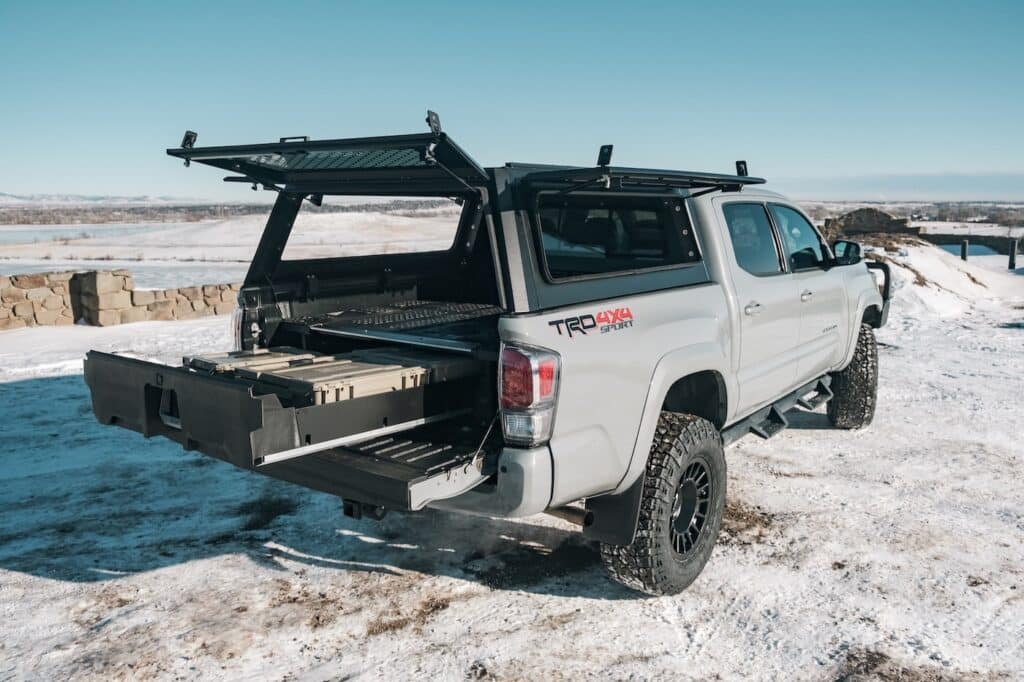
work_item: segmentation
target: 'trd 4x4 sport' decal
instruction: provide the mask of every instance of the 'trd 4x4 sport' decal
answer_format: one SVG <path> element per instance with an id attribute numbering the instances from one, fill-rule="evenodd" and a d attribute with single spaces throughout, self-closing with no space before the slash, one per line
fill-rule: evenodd
<path id="1" fill-rule="evenodd" d="M 597 329 L 601 334 L 633 327 L 633 316 L 630 307 L 623 307 L 599 312 L 595 314 L 584 314 L 551 321 L 547 324 L 556 328 L 560 336 L 566 333 L 570 338 L 577 334 L 587 334 L 592 330 Z"/>

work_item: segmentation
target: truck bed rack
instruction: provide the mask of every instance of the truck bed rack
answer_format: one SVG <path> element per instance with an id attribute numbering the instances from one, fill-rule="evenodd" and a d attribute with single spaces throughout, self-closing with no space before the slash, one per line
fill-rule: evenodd
<path id="1" fill-rule="evenodd" d="M 487 356 L 497 352 L 498 335 L 496 317 L 504 312 L 500 307 L 486 304 L 411 300 L 400 302 L 353 308 L 312 318 L 290 321 L 306 324 L 311 332 L 353 339 L 363 339 L 398 343 L 475 355 Z"/>

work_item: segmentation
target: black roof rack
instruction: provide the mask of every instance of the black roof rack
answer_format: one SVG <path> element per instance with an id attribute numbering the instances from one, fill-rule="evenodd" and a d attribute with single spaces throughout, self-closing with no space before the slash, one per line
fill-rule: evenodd
<path id="1" fill-rule="evenodd" d="M 766 183 L 765 179 L 757 177 L 699 172 L 621 167 L 610 167 L 601 166 L 589 168 L 571 168 L 535 171 L 524 175 L 523 182 L 537 189 L 548 188 L 572 191 L 583 189 L 596 184 L 603 184 L 606 188 L 617 187 L 663 187 L 693 189 L 711 189 L 738 190 L 741 186 Z"/>

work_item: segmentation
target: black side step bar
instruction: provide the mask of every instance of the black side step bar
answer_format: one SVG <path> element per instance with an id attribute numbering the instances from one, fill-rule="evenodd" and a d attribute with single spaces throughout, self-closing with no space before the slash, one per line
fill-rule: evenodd
<path id="1" fill-rule="evenodd" d="M 761 409 L 722 431 L 723 445 L 728 445 L 750 433 L 765 439 L 772 437 L 787 427 L 790 423 L 784 414 L 798 405 L 808 410 L 813 410 L 829 400 L 833 395 L 830 386 L 832 377 L 825 375 L 805 385 L 770 405 Z"/>

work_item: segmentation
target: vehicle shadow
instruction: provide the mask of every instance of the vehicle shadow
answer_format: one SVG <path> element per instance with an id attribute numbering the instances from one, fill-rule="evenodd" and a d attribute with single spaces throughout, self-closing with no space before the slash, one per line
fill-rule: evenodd
<path id="1" fill-rule="evenodd" d="M 0 401 L 5 413 L 0 425 L 0 565 L 2 569 L 64 581 L 101 581 L 226 554 L 244 554 L 262 568 L 292 571 L 295 563 L 339 570 L 393 574 L 414 571 L 475 582 L 492 588 L 605 599 L 631 599 L 642 597 L 606 579 L 596 548 L 567 526 L 560 527 L 428 511 L 412 514 L 389 514 L 382 522 L 344 518 L 339 499 L 261 476 L 196 453 L 183 452 L 176 443 L 157 438 L 148 440 L 128 431 L 97 424 L 81 375 L 0 383 Z"/>

